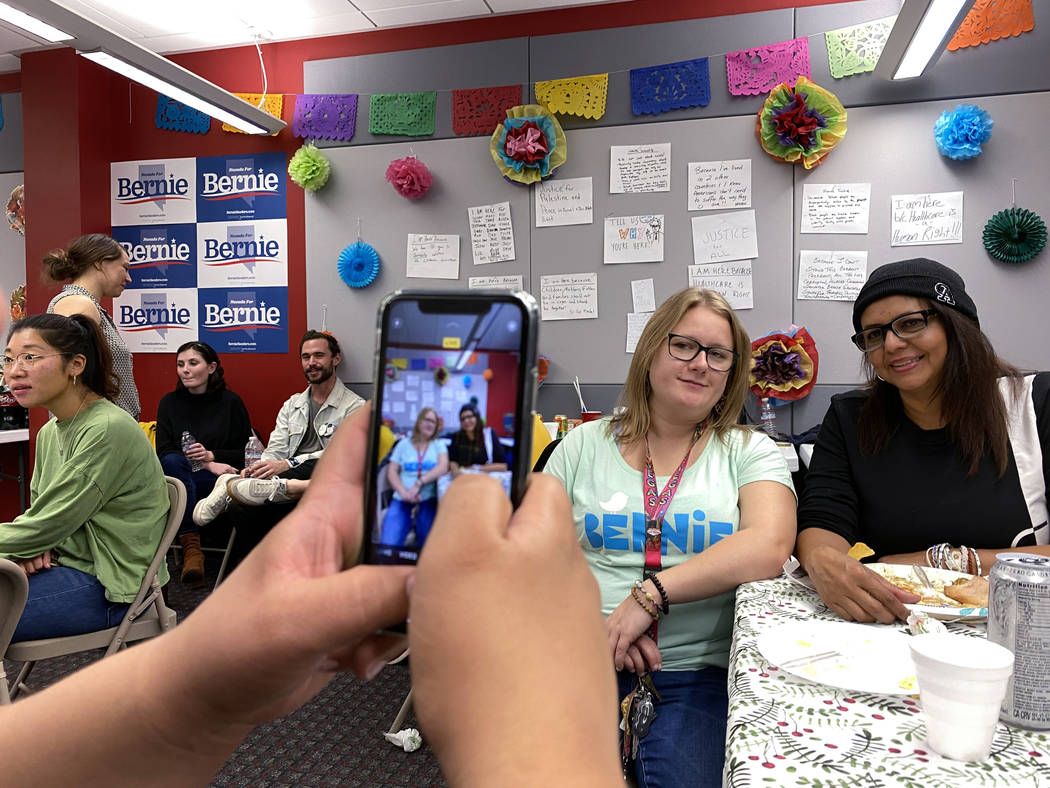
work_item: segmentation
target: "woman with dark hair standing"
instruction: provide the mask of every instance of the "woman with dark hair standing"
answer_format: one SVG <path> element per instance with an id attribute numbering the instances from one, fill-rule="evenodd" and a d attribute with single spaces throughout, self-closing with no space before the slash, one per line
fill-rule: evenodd
<path id="1" fill-rule="evenodd" d="M 201 584 L 204 579 L 204 566 L 198 527 L 193 523 L 192 514 L 196 501 L 211 493 L 219 474 L 237 473 L 243 462 L 244 447 L 251 434 L 250 418 L 243 402 L 237 394 L 227 388 L 221 363 L 214 349 L 206 343 L 194 341 L 181 345 L 176 352 L 177 380 L 175 390 L 165 395 L 158 404 L 156 450 L 165 473 L 182 481 L 187 491 L 186 512 L 179 530 L 179 538 L 183 550 L 182 583 Z M 181 436 L 188 431 L 196 440 L 183 451 Z"/>
<path id="2" fill-rule="evenodd" d="M 169 505 L 163 473 L 149 442 L 137 423 L 110 400 L 118 394 L 107 347 L 95 322 L 82 315 L 68 317 L 43 314 L 16 321 L 8 336 L 3 361 L 3 374 L 16 400 L 24 407 L 42 407 L 55 415 L 38 431 L 29 509 L 9 523 L 0 523 L 0 556 L 18 562 L 29 577 L 29 597 L 12 641 L 78 634 L 117 625 L 134 597 L 162 536 Z M 167 583 L 167 570 L 162 563 L 158 578 Z"/>
<path id="3" fill-rule="evenodd" d="M 122 246 L 111 237 L 101 234 L 88 234 L 75 239 L 66 251 L 58 250 L 45 256 L 43 262 L 45 277 L 55 282 L 71 281 L 49 303 L 47 312 L 68 316 L 75 314 L 85 315 L 98 324 L 108 345 L 119 387 L 116 403 L 138 420 L 141 407 L 133 373 L 133 359 L 110 315 L 99 303 L 102 298 L 117 298 L 130 281 L 128 255 Z"/>
<path id="4" fill-rule="evenodd" d="M 472 402 L 462 406 L 459 413 L 461 429 L 453 434 L 449 447 L 449 458 L 452 475 L 458 476 L 462 468 L 471 468 L 486 472 L 507 470 L 505 453 L 502 445 L 491 429 L 484 425 L 477 407 Z"/>
<path id="5" fill-rule="evenodd" d="M 873 271 L 853 304 L 854 342 L 863 353 L 869 382 L 866 388 L 834 396 L 817 440 L 799 510 L 798 556 L 825 603 L 842 617 L 862 621 L 904 619 L 909 613 L 902 603 L 918 601 L 847 555 L 852 543 L 863 541 L 881 562 L 931 566 L 984 575 L 1002 550 L 1049 554 L 1046 494 L 1050 465 L 1050 373 L 1024 375 L 998 357 L 979 325 L 976 306 L 958 273 L 932 260 L 920 258 L 886 264 Z"/>

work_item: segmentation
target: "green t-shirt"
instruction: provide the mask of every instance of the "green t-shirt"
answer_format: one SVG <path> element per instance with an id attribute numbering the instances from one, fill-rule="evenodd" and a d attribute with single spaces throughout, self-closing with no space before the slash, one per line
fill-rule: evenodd
<path id="1" fill-rule="evenodd" d="M 38 431 L 36 447 L 36 461 L 31 481 L 31 508 L 11 522 L 0 524 L 0 556 L 13 559 L 31 558 L 50 550 L 58 553 L 58 563 L 94 575 L 106 589 L 107 600 L 124 603 L 133 601 L 143 577 L 156 551 L 167 520 L 168 500 L 162 468 L 144 432 L 130 415 L 109 401 L 101 398 L 82 410 L 76 418 L 59 423 L 53 418 Z M 167 567 L 162 562 L 158 577 L 162 584 L 168 581 Z"/>
<path id="2" fill-rule="evenodd" d="M 578 537 L 586 559 L 600 586 L 603 615 L 609 615 L 630 593 L 633 583 L 643 577 L 645 517 L 642 493 L 643 473 L 632 468 L 620 453 L 615 440 L 606 435 L 607 419 L 584 424 L 570 431 L 551 456 L 544 470 L 561 479 L 572 503 Z M 684 472 L 663 524 L 663 568 L 681 563 L 723 538 L 735 533 L 739 526 L 738 488 L 755 481 L 778 481 L 793 490 L 787 465 L 774 442 L 763 433 L 733 428 L 722 440 L 712 435 L 698 459 Z M 729 591 L 708 599 L 673 605 L 670 614 L 659 622 L 658 639 L 664 670 L 693 670 L 709 665 L 727 666 L 734 618 L 734 591 Z M 661 491 L 669 477 L 656 477 Z"/>

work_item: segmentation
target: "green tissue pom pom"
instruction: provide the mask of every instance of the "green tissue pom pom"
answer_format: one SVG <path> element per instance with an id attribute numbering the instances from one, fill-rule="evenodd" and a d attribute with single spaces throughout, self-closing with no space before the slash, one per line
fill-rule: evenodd
<path id="1" fill-rule="evenodd" d="M 288 173 L 294 183 L 308 191 L 315 192 L 322 188 L 327 182 L 331 171 L 329 162 L 317 147 L 311 144 L 304 144 L 292 157 L 288 166 Z"/>
<path id="2" fill-rule="evenodd" d="M 1047 228 L 1042 219 L 1032 211 L 1019 208 L 1010 208 L 995 214 L 987 223 L 983 232 L 983 243 L 988 254 L 994 258 L 1007 263 L 1018 264 L 1025 262 L 1037 255 L 1045 247 L 1047 239 Z"/>

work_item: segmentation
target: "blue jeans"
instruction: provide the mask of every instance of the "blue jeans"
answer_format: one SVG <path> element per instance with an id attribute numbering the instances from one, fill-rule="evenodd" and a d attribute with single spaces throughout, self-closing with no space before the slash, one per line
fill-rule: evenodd
<path id="1" fill-rule="evenodd" d="M 431 529 L 437 508 L 437 497 L 422 500 L 418 505 L 413 525 L 412 510 L 416 505 L 394 498 L 383 519 L 380 541 L 383 545 L 403 546 L 410 532 L 414 529 L 416 536 L 416 550 L 421 549 Z"/>
<path id="2" fill-rule="evenodd" d="M 12 642 L 87 633 L 119 625 L 129 606 L 125 603 L 114 603 L 106 600 L 104 587 L 94 576 L 69 567 L 58 566 L 39 571 L 28 577 L 29 587 L 27 603 L 12 638 Z"/>
<path id="3" fill-rule="evenodd" d="M 160 459 L 164 474 L 180 480 L 186 489 L 187 497 L 186 509 L 178 531 L 179 536 L 191 533 L 198 533 L 199 529 L 192 519 L 193 510 L 198 500 L 210 494 L 214 487 L 217 476 L 207 470 L 192 471 L 190 461 L 182 454 L 170 453 Z"/>
<path id="4" fill-rule="evenodd" d="M 651 674 L 654 685 L 662 698 L 656 705 L 656 716 L 647 735 L 639 743 L 638 755 L 634 762 L 634 771 L 639 788 L 667 788 L 672 785 L 693 788 L 721 785 L 725 756 L 726 722 L 728 709 L 727 671 L 717 666 L 693 671 L 658 671 Z M 637 687 L 637 676 L 621 671 L 618 675 L 619 699 Z"/>

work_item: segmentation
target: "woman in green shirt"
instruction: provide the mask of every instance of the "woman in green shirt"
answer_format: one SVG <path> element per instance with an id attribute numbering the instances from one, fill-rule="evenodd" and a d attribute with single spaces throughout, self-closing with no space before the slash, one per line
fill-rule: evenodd
<path id="1" fill-rule="evenodd" d="M 165 525 L 168 503 L 163 474 L 157 457 L 136 421 L 112 401 L 118 391 L 109 350 L 95 323 L 85 316 L 44 314 L 17 321 L 9 333 L 3 359 L 3 374 L 13 396 L 24 407 L 46 407 L 54 416 L 38 432 L 29 510 L 8 523 L 0 523 L 0 555 L 18 563 L 29 577 L 29 597 L 12 641 L 78 634 L 117 625 L 127 610 L 155 553 Z M 166 567 L 160 566 L 160 581 L 168 581 Z"/>

